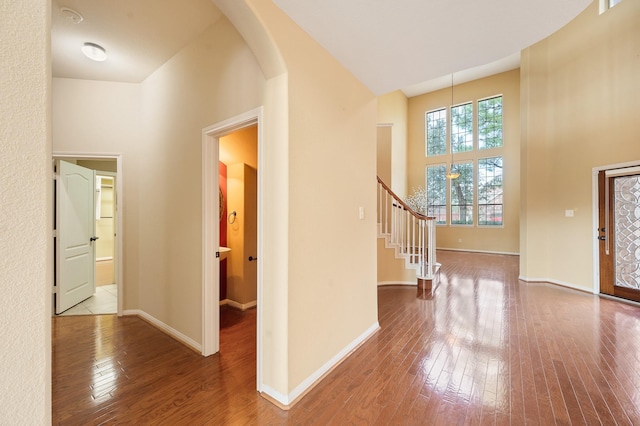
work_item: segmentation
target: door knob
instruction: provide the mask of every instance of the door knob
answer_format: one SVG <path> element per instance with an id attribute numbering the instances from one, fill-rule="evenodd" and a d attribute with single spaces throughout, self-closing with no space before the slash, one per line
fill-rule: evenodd
<path id="1" fill-rule="evenodd" d="M 90 237 L 90 241 L 92 242 L 97 240 L 98 238 L 99 240 L 99 237 L 93 236 L 94 237 Z"/>
<path id="2" fill-rule="evenodd" d="M 255 261 L 253 260 L 257 261 L 257 257 L 249 256 L 248 260 L 251 261 Z"/>

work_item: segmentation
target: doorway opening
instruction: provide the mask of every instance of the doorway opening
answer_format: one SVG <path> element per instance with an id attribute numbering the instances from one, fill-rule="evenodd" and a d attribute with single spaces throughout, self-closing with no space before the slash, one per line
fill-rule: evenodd
<path id="1" fill-rule="evenodd" d="M 78 315 L 116 314 L 121 317 L 123 310 L 122 248 L 123 227 L 122 214 L 122 164 L 120 155 L 102 155 L 67 153 L 53 153 L 54 162 L 65 162 L 93 172 L 92 188 L 94 193 L 92 210 L 94 230 L 91 240 L 94 247 L 92 258 L 93 268 L 92 289 L 86 298 L 61 312 L 62 306 L 55 306 L 61 302 L 59 298 L 60 282 L 64 279 L 65 269 L 61 268 L 56 272 L 56 286 L 52 295 L 52 312 L 62 316 Z M 55 238 L 59 241 L 61 230 L 56 230 Z M 52 262 L 56 265 L 55 257 Z"/>
<path id="2" fill-rule="evenodd" d="M 262 107 L 203 129 L 203 170 L 202 174 L 203 202 L 203 265 L 202 278 L 203 320 L 202 355 L 207 356 L 220 351 L 221 303 L 225 306 L 225 311 L 230 306 L 240 312 L 255 308 L 256 336 L 256 372 L 257 390 L 261 391 L 261 337 L 262 265 L 260 261 L 262 249 L 262 151 Z M 233 271 L 233 277 L 227 280 L 227 287 L 221 291 L 220 271 L 223 261 L 227 269 L 225 276 L 229 277 L 229 270 Z M 221 236 L 221 230 L 226 228 L 227 235 Z M 227 253 L 222 246 L 232 249 Z M 235 274 L 243 274 L 240 279 Z M 257 152 L 243 152 L 253 150 Z"/>

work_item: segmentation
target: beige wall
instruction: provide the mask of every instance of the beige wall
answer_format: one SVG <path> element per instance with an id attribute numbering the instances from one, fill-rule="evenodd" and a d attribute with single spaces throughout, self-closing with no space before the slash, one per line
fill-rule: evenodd
<path id="1" fill-rule="evenodd" d="M 236 211 L 233 223 L 227 224 L 227 246 L 232 249 L 227 259 L 227 299 L 243 306 L 257 301 L 257 262 L 248 261 L 249 256 L 257 257 L 257 170 L 243 163 L 236 163 L 227 166 L 227 176 L 228 212 Z"/>
<path id="2" fill-rule="evenodd" d="M 143 306 L 197 340 L 200 332 L 193 316 L 177 319 L 183 309 L 200 310 L 194 286 L 198 260 L 173 259 L 173 252 L 186 249 L 191 256 L 199 225 L 200 202 L 191 188 L 177 198 L 170 196 L 187 184 L 199 188 L 199 146 L 202 127 L 264 102 L 267 174 L 265 203 L 285 207 L 265 213 L 265 250 L 272 261 L 265 268 L 265 364 L 264 381 L 281 393 L 290 391 L 375 321 L 375 206 L 375 99 L 267 0 L 246 0 L 257 17 L 279 49 L 290 71 L 283 70 L 277 49 L 268 46 L 258 51 L 266 32 L 238 25 L 259 61 L 266 78 L 263 97 L 259 102 L 241 88 L 248 80 L 250 89 L 263 84 L 252 63 L 239 76 L 215 74 L 210 62 L 223 61 L 231 48 L 247 63 L 249 55 L 228 24 L 219 29 L 224 42 L 214 37 L 207 44 L 218 49 L 211 55 L 201 38 L 180 60 L 192 81 L 168 79 L 175 69 L 165 69 L 145 87 L 145 103 L 157 105 L 146 112 L 144 124 L 170 118 L 147 138 L 140 133 L 142 91 L 139 86 L 55 79 L 53 89 L 53 132 L 59 149 L 124 153 L 126 207 L 125 278 L 131 282 L 124 300 L 129 309 Z M 638 106 L 638 2 L 626 0 L 599 18 L 595 3 L 564 30 L 524 52 L 522 71 L 523 98 L 522 273 L 530 277 L 541 276 L 589 288 L 593 230 L 589 216 L 591 167 L 638 158 Z M 49 85 L 49 1 L 8 1 L 2 6 L 0 85 L 2 117 L 12 117 L 0 123 L 5 165 L 1 170 L 4 187 L 0 218 L 6 233 L 1 240 L 3 278 L 17 289 L 8 291 L 2 301 L 2 340 L 13 342 L 2 358 L 2 367 L 11 366 L 1 378 L 3 416 L 12 423 L 50 423 L 50 309 L 49 292 L 52 275 L 50 234 L 51 200 L 48 109 Z M 151 258 L 168 261 L 172 274 L 155 285 L 149 271 L 141 272 L 139 265 L 148 268 Z M 175 177 L 165 198 L 148 193 L 156 173 Z M 168 207 L 152 224 L 172 225 L 157 237 L 139 224 L 160 207 Z M 176 296 L 167 283 L 184 270 L 187 280 L 184 297 Z M 212 80 L 227 90 L 219 97 L 210 95 Z M 345 243 L 337 248 L 328 228 L 343 236 Z M 574 221 L 561 218 L 565 208 L 577 209 Z M 366 207 L 366 221 L 357 221 L 357 207 Z M 337 204 L 343 207 L 338 213 L 331 206 Z M 185 213 L 174 205 L 183 202 Z"/>
<path id="3" fill-rule="evenodd" d="M 502 94 L 503 98 L 503 123 L 504 147 L 500 150 L 488 150 L 480 154 L 484 157 L 498 155 L 502 155 L 504 159 L 504 226 L 499 228 L 456 226 L 437 226 L 437 247 L 441 248 L 508 253 L 519 253 L 520 165 L 520 100 L 519 69 L 506 72 L 453 87 L 453 104 L 476 100 Z M 425 112 L 451 105 L 452 92 L 450 87 L 445 89 L 410 98 L 409 109 L 408 187 L 411 193 L 414 188 L 425 187 L 425 169 L 427 164 L 450 164 L 451 156 L 425 157 Z M 472 158 L 478 151 L 455 154 L 455 161 L 463 161 Z"/>
<path id="4" fill-rule="evenodd" d="M 593 251 L 596 238 L 592 207 L 592 167 L 640 160 L 640 122 L 636 115 L 640 108 L 640 34 L 640 2 L 626 0 L 600 16 L 596 1 L 572 22 L 552 36 L 523 52 L 521 70 L 523 127 L 522 174 L 522 207 L 521 276 L 530 279 L 546 279 L 589 290 L 593 288 Z M 565 209 L 574 209 L 575 215 L 571 218 L 563 217 Z"/>
<path id="5" fill-rule="evenodd" d="M 219 161 L 228 165 L 236 163 L 244 163 L 256 170 L 258 167 L 258 147 L 257 142 L 258 138 L 257 131 L 257 125 L 253 125 L 234 132 L 219 139 Z"/>
<path id="6" fill-rule="evenodd" d="M 402 91 L 398 90 L 378 97 L 377 104 L 378 134 L 377 167 L 378 175 L 397 195 L 403 198 L 407 196 L 407 152 L 408 100 Z M 412 269 L 406 269 L 404 259 L 395 259 L 395 249 L 389 249 L 385 247 L 384 239 L 379 238 L 377 244 L 377 280 L 379 284 L 402 283 L 416 283 L 416 271 Z"/>
<path id="7" fill-rule="evenodd" d="M 253 56 L 240 36 L 226 19 L 221 19 L 141 84 L 129 84 L 59 79 L 54 79 L 54 149 L 64 151 L 121 153 L 123 158 L 124 198 L 124 310 L 141 309 L 197 342 L 201 341 L 201 173 L 202 128 L 261 105 L 263 78 Z"/>
<path id="8" fill-rule="evenodd" d="M 375 97 L 304 34 L 269 1 L 257 0 L 250 5 L 269 30 L 276 33 L 280 50 L 287 53 L 288 74 L 268 59 L 260 63 L 268 79 L 264 80 L 252 54 L 226 19 L 220 21 L 139 86 L 132 87 L 109 83 L 56 81 L 57 108 L 65 115 L 55 120 L 56 149 L 123 153 L 125 194 L 125 237 L 125 309 L 141 309 L 195 340 L 200 341 L 201 248 L 201 132 L 204 127 L 264 104 L 264 161 L 264 234 L 263 381 L 268 387 L 285 396 L 376 323 L 375 261 Z M 87 130 L 96 125 L 115 124 L 120 114 L 117 91 L 123 92 L 137 109 L 126 122 L 131 124 L 130 132 L 119 138 L 107 137 L 120 130 L 105 129 L 106 135 L 95 136 Z M 101 98 L 101 108 L 84 108 L 94 102 L 86 98 Z M 368 212 L 365 221 L 357 219 L 360 205 Z M 342 235 L 342 243 L 337 249 L 334 235 Z M 239 25 L 251 41 L 253 32 Z M 70 132 L 77 124 L 83 131 Z M 251 45 L 257 57 L 265 57 Z M 154 191 L 159 186 L 166 188 L 164 192 Z"/>
<path id="9" fill-rule="evenodd" d="M 377 129 L 377 151 L 376 158 L 377 162 L 376 173 L 379 178 L 388 185 L 390 185 L 391 179 L 391 158 L 392 136 L 392 125 L 379 125 Z"/>
<path id="10" fill-rule="evenodd" d="M 141 97 L 139 84 L 105 82 L 54 78 L 52 88 L 53 150 L 88 154 L 97 153 L 123 154 L 123 175 L 125 187 L 122 196 L 124 209 L 123 232 L 123 277 L 124 291 L 122 295 L 125 310 L 138 308 L 138 268 L 137 255 L 140 238 L 138 231 L 139 188 L 137 163 L 145 157 L 138 149 L 142 135 L 140 120 Z M 103 164 L 95 164 L 101 168 Z"/>
<path id="11" fill-rule="evenodd" d="M 0 191 L 2 198 L 0 205 L 0 274 L 4 296 L 0 300 L 0 341 L 3 347 L 0 357 L 0 423 L 13 425 L 32 424 L 45 425 L 51 423 L 51 311 L 50 296 L 53 283 L 51 223 L 52 205 L 52 171 L 50 133 L 50 67 L 49 55 L 50 1 L 38 0 L 8 0 L 0 3 L 0 132 L 0 145 L 3 165 L 0 169 Z"/>
<path id="12" fill-rule="evenodd" d="M 98 171 L 117 173 L 117 163 L 114 159 L 104 160 L 81 160 L 65 159 L 65 161 L 69 161 L 84 167 Z"/>
<path id="13" fill-rule="evenodd" d="M 286 394 L 297 387 L 352 342 L 377 323 L 376 271 L 371 267 L 376 261 L 375 230 L 376 100 L 373 95 L 268 0 L 252 0 L 248 2 L 273 39 L 288 69 L 288 203 L 280 206 L 281 212 L 288 206 L 288 270 L 288 284 L 286 296 L 281 302 L 288 304 L 288 352 L 281 355 L 288 359 L 286 387 L 275 389 Z M 358 220 L 358 209 L 361 205 L 365 210 L 365 220 Z"/>
<path id="14" fill-rule="evenodd" d="M 260 106 L 263 92 L 264 79 L 252 53 L 235 29 L 227 19 L 221 19 L 159 69 L 142 83 L 142 121 L 145 131 L 139 149 L 144 153 L 138 166 L 140 188 L 139 233 L 145 236 L 138 253 L 140 308 L 200 343 L 201 337 L 202 255 L 201 251 L 202 229 L 202 129 L 225 119 Z M 160 185 L 164 191 L 153 190 Z"/>
<path id="15" fill-rule="evenodd" d="M 406 284 L 413 285 L 417 285 L 417 273 L 416 269 L 407 269 L 405 258 L 396 258 L 395 253 L 395 248 L 389 248 L 385 247 L 385 238 L 377 238 L 377 275 L 378 285 Z"/>
<path id="16" fill-rule="evenodd" d="M 242 308 L 257 302 L 257 262 L 248 262 L 248 256 L 257 257 L 257 169 L 258 161 L 257 126 L 253 125 L 234 132 L 219 139 L 219 160 L 227 165 L 227 204 L 228 208 L 224 220 L 227 220 L 228 216 L 232 210 L 236 212 L 234 224 L 227 224 L 227 244 L 232 250 L 227 260 L 227 299 L 238 304 Z"/>
<path id="17" fill-rule="evenodd" d="M 385 182 L 395 193 L 401 197 L 407 196 L 407 153 L 408 141 L 407 137 L 408 115 L 408 101 L 403 92 L 398 90 L 385 95 L 379 96 L 377 102 L 377 118 L 379 124 L 391 125 L 391 143 L 389 163 L 391 168 L 390 179 Z"/>

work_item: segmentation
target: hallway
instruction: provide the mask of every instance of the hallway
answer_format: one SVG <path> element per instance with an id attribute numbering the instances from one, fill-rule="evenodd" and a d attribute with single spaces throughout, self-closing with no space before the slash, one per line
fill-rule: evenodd
<path id="1" fill-rule="evenodd" d="M 282 411 L 259 396 L 255 389 L 255 310 L 221 318 L 221 353 L 205 359 L 136 317 L 91 316 L 53 318 L 53 424 L 99 424 L 112 421 L 123 424 L 394 424 L 638 424 L 640 420 L 640 340 L 640 307 L 548 284 L 528 284 L 518 281 L 518 257 L 456 252 L 438 252 L 443 279 L 431 298 L 417 298 L 414 287 L 392 286 L 378 288 L 380 330 L 288 411 Z"/>

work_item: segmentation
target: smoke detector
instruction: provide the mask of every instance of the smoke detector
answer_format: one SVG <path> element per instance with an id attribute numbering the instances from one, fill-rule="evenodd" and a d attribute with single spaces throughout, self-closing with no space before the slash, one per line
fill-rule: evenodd
<path id="1" fill-rule="evenodd" d="M 61 7 L 60 10 L 64 17 L 76 24 L 78 24 L 84 20 L 83 16 L 78 12 L 72 9 L 65 7 Z"/>

